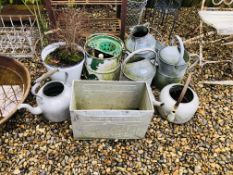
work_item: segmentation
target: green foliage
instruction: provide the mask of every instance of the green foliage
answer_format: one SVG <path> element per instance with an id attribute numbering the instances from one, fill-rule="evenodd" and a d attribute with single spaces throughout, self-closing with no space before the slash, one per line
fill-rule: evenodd
<path id="1" fill-rule="evenodd" d="M 8 3 L 11 4 L 25 4 L 23 3 L 30 4 L 36 4 L 37 2 L 40 3 L 43 1 L 41 0 L 8 0 Z"/>
<path id="2" fill-rule="evenodd" d="M 58 66 L 63 67 L 74 65 L 82 61 L 84 57 L 83 58 L 83 53 L 77 51 L 75 52 L 66 48 L 67 47 L 61 47 L 59 48 L 58 48 L 54 51 L 48 55 L 45 61 L 46 63 L 50 65 L 54 65 Z"/>
<path id="3" fill-rule="evenodd" d="M 41 3 L 41 0 L 21 0 L 23 1 L 27 4 L 36 4 L 36 2 Z"/>
<path id="4" fill-rule="evenodd" d="M 23 3 L 30 4 L 36 4 L 36 2 L 40 3 L 43 1 L 41 0 L 0 0 L 0 4 L 3 4 L 1 5 L 6 4 L 25 4 Z"/>

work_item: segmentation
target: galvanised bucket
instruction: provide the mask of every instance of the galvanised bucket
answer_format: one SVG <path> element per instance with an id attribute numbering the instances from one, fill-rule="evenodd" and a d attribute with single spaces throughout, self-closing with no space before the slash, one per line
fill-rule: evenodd
<path id="1" fill-rule="evenodd" d="M 123 50 L 124 49 L 124 45 L 122 41 L 118 38 L 114 36 L 107 34 L 94 34 L 89 37 L 86 42 L 84 48 L 87 56 L 85 65 L 87 70 L 87 76 L 86 74 L 87 79 L 92 79 L 92 77 L 95 77 L 95 79 L 102 80 L 112 80 L 119 79 L 119 74 L 117 78 L 116 78 L 119 68 Z M 104 73 L 109 75 L 109 73 L 115 74 L 116 75 L 105 76 L 104 77 Z M 91 77 L 88 76 L 90 75 Z"/>

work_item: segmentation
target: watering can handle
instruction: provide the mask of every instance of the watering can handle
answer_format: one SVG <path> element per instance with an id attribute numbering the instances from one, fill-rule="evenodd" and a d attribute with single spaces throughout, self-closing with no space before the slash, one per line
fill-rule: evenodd
<path id="1" fill-rule="evenodd" d="M 157 55 L 155 51 L 151 49 L 147 48 L 143 49 L 139 49 L 129 54 L 123 62 L 122 66 L 123 64 L 123 72 L 124 70 L 126 65 L 131 58 L 136 54 L 141 53 L 139 52 L 149 51 L 154 53 L 155 55 L 155 61 L 157 56 Z M 157 65 L 156 61 L 154 64 Z"/>
<path id="2" fill-rule="evenodd" d="M 142 25 L 146 27 L 149 29 L 150 24 L 151 23 L 147 22 Z"/>
<path id="3" fill-rule="evenodd" d="M 43 74 L 42 76 L 35 80 L 35 84 L 33 86 L 31 90 L 31 92 L 33 95 L 37 95 L 37 91 L 36 93 L 37 88 L 40 86 L 41 80 L 42 82 L 45 78 L 46 79 L 55 73 L 59 71 L 58 69 L 53 69 Z"/>
<path id="4" fill-rule="evenodd" d="M 179 43 L 180 51 L 180 59 L 183 59 L 184 55 L 184 45 L 182 39 L 177 35 L 175 35 L 175 36 Z"/>
<path id="5" fill-rule="evenodd" d="M 59 71 L 59 69 L 55 69 L 51 70 L 43 74 L 42 76 L 35 80 L 35 83 L 32 88 L 31 91 L 32 94 L 37 96 L 37 92 L 36 91 L 39 86 L 40 86 L 41 82 L 42 81 L 53 75 L 55 73 Z M 68 78 L 68 74 L 67 72 L 63 72 L 65 73 L 65 84 Z"/>
<path id="6" fill-rule="evenodd" d="M 35 80 L 35 83 L 38 83 L 49 77 L 60 70 L 56 69 L 53 69 L 43 74 L 42 76 Z"/>

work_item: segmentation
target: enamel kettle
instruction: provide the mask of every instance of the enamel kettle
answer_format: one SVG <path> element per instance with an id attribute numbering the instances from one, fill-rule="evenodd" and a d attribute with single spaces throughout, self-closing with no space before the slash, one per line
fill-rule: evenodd
<path id="1" fill-rule="evenodd" d="M 182 124 L 189 121 L 194 115 L 198 108 L 199 104 L 199 99 L 196 93 L 189 87 L 188 86 L 191 80 L 191 74 L 190 74 L 185 84 L 186 85 L 184 85 L 177 83 L 170 84 L 164 87 L 160 93 L 159 98 L 159 102 L 155 100 L 155 99 L 152 93 L 151 95 L 152 95 L 153 102 L 155 106 L 157 106 L 158 111 L 162 117 L 166 119 L 170 122 L 178 124 Z"/>
<path id="2" fill-rule="evenodd" d="M 37 90 L 43 80 L 49 77 L 53 74 L 58 71 L 57 68 L 56 70 L 52 70 L 47 73 L 43 75 L 35 81 L 35 85 L 31 88 L 31 93 L 36 96 L 37 105 L 39 105 L 37 107 L 33 107 L 28 104 L 20 104 L 18 108 L 19 109 L 25 108 L 33 114 L 36 115 L 43 114 L 45 118 L 53 122 L 60 122 L 69 119 L 70 116 L 69 111 L 69 107 L 71 87 L 65 83 L 61 81 L 52 81 L 48 82 L 40 88 L 40 89 L 37 93 Z M 68 76 L 68 75 L 65 71 L 65 80 L 67 80 Z"/>

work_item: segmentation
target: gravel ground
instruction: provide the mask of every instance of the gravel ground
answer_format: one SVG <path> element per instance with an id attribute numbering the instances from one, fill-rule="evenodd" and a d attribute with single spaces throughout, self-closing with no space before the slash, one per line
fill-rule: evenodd
<path id="1" fill-rule="evenodd" d="M 198 83 L 200 80 L 209 79 L 232 79 L 232 71 L 229 65 L 222 65 L 215 65 L 207 66 L 201 71 L 199 67 L 195 71 L 192 83 L 192 87 L 198 94 L 200 98 L 200 106 L 194 118 L 189 122 L 183 125 L 177 125 L 169 123 L 156 114 L 151 122 L 147 133 L 145 139 L 137 140 L 106 140 L 102 139 L 87 141 L 79 141 L 73 139 L 70 121 L 59 123 L 51 123 L 45 120 L 40 116 L 35 116 L 22 110 L 17 112 L 14 117 L 0 128 L 0 174 L 39 174 L 43 175 L 50 174 L 144 174 L 171 174 L 175 175 L 182 174 L 233 174 L 233 87 L 227 86 L 204 86 Z M 197 11 L 194 9 L 183 9 L 181 13 L 176 30 L 182 37 L 187 38 L 194 36 L 199 32 L 195 30 L 198 25 Z M 214 58 L 229 57 L 232 49 L 208 45 L 206 56 L 211 56 Z M 37 61 L 33 63 L 24 60 L 25 65 L 30 69 L 33 80 L 45 71 L 41 64 Z M 26 101 L 31 104 L 35 104 L 35 99 L 30 94 Z M 197 50 L 197 46 L 193 45 L 188 48 L 188 51 L 192 52 Z"/>

